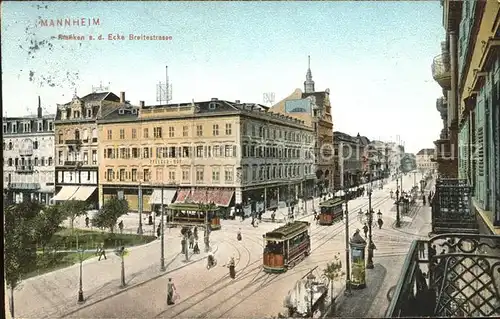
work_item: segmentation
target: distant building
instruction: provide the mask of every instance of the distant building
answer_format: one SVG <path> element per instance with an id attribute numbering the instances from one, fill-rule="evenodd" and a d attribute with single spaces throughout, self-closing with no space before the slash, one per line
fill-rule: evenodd
<path id="1" fill-rule="evenodd" d="M 39 201 L 44 204 L 49 202 L 49 199 L 53 197 L 54 193 L 54 115 L 42 115 L 41 101 L 39 96 L 38 101 L 37 116 L 13 117 L 9 117 L 3 118 L 3 157 L 4 185 L 4 200 L 8 203 L 17 203 L 31 199 Z"/>
<path id="2" fill-rule="evenodd" d="M 360 154 L 359 140 L 358 138 L 339 131 L 335 131 L 333 136 L 334 140 L 334 189 L 339 190 L 347 187 L 351 188 L 360 184 L 363 173 L 363 163 Z"/>
<path id="3" fill-rule="evenodd" d="M 315 84 L 312 78 L 312 73 L 309 64 L 304 85 L 304 92 L 297 88 L 292 94 L 271 107 L 270 111 L 293 117 L 298 119 L 304 121 L 305 125 L 313 129 L 315 138 L 311 145 L 314 149 L 314 154 L 316 173 L 315 191 L 324 193 L 333 190 L 334 166 L 333 126 L 331 110 L 330 93 L 329 89 L 319 92 L 315 91 Z"/>
<path id="4" fill-rule="evenodd" d="M 432 172 L 437 168 L 437 164 L 433 160 L 435 156 L 435 148 L 430 148 L 432 149 L 423 149 L 419 151 L 416 155 L 416 161 L 417 169 L 422 172 Z"/>

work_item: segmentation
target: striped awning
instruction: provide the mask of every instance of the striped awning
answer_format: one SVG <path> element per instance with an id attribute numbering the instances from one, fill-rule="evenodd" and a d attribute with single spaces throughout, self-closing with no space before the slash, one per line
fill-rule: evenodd
<path id="1" fill-rule="evenodd" d="M 162 203 L 162 190 L 160 189 L 154 189 L 152 194 L 149 200 L 150 205 L 161 205 Z M 163 189 L 163 205 L 167 205 L 171 204 L 174 197 L 177 191 L 175 190 L 167 189 Z"/>

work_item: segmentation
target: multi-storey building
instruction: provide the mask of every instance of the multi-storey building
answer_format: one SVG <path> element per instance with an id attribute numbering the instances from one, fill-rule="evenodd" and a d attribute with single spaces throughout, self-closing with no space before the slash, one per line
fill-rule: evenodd
<path id="1" fill-rule="evenodd" d="M 386 143 L 381 141 L 376 140 L 372 140 L 369 144 L 368 148 L 370 165 L 370 170 L 372 173 L 372 179 L 377 180 L 385 177 L 388 169 L 388 161 L 387 154 L 388 152 Z"/>
<path id="2" fill-rule="evenodd" d="M 447 97 L 438 99 L 437 106 L 443 118 L 447 120 L 445 131 L 451 145 L 449 149 L 437 147 L 438 172 L 442 175 L 467 179 L 473 188 L 473 206 L 480 217 L 482 230 L 500 235 L 500 86 L 500 57 L 498 50 L 500 43 L 500 4 L 496 1 L 456 1 L 446 0 L 442 2 L 444 16 L 443 20 L 447 38 L 443 43 L 443 63 L 433 65 L 434 77 L 447 93 Z M 447 170 L 442 167 L 443 159 L 449 155 L 451 167 Z"/>
<path id="3" fill-rule="evenodd" d="M 435 149 L 421 149 L 416 155 L 416 161 L 417 169 L 422 172 L 430 172 L 432 173 L 436 167 L 436 165 L 435 161 L 433 161 L 435 155 Z"/>
<path id="4" fill-rule="evenodd" d="M 314 139 L 313 130 L 297 119 L 269 112 L 262 105 L 225 101 L 214 98 L 210 101 L 169 105 L 146 106 L 141 102 L 140 108 L 126 107 L 118 109 L 99 120 L 99 139 L 101 148 L 99 197 L 101 202 L 107 197 L 116 194 L 126 197 L 129 202 L 131 210 L 148 211 L 161 202 L 161 193 L 163 188 L 163 203 L 180 202 L 213 202 L 220 206 L 227 207 L 236 204 L 246 205 L 266 203 L 266 207 L 276 206 L 278 202 L 297 198 L 302 193 L 311 192 L 314 182 L 314 159 L 308 147 Z"/>
<path id="5" fill-rule="evenodd" d="M 98 208 L 98 194 L 97 190 L 99 181 L 98 170 L 99 138 L 98 140 L 97 120 L 107 115 L 123 105 L 128 104 L 125 100 L 125 93 L 121 92 L 120 97 L 110 92 L 95 92 L 80 98 L 75 94 L 72 100 L 66 104 L 58 105 L 55 122 L 55 179 L 57 195 L 53 198 L 53 202 L 62 201 L 73 199 L 86 201 L 94 208 Z"/>
<path id="6" fill-rule="evenodd" d="M 361 172 L 362 176 L 361 179 L 361 183 L 363 183 L 367 182 L 370 178 L 370 174 L 372 174 L 370 162 L 369 160 L 370 156 L 370 141 L 367 137 L 363 136 L 362 136 L 358 133 L 356 137 L 358 141 L 359 149 L 359 150 L 358 154 L 361 162 Z"/>
<path id="7" fill-rule="evenodd" d="M 359 139 L 342 132 L 335 131 L 333 136 L 334 140 L 334 159 L 335 163 L 334 172 L 334 189 L 339 190 L 345 187 L 353 187 L 358 185 L 362 176 L 362 167 L 363 163 L 360 154 Z"/>
<path id="8" fill-rule="evenodd" d="M 332 119 L 330 97 L 330 92 L 328 88 L 321 92 L 315 91 L 315 84 L 312 78 L 312 73 L 309 64 L 304 85 L 304 93 L 298 88 L 289 96 L 274 105 L 271 109 L 274 112 L 287 115 L 302 120 L 308 126 L 314 129 L 315 139 L 312 144 L 314 150 L 314 154 L 316 169 L 316 188 L 319 192 L 324 193 L 333 190 L 334 168 L 333 124 Z"/>
<path id="9" fill-rule="evenodd" d="M 401 163 L 402 158 L 404 154 L 404 147 L 397 142 L 388 142 L 387 144 L 386 142 L 387 158 L 389 175 L 394 177 L 395 173 L 396 175 L 400 169 Z"/>
<path id="10" fill-rule="evenodd" d="M 39 96 L 38 101 L 37 116 L 3 118 L 3 160 L 5 201 L 9 203 L 25 201 L 29 199 L 41 201 L 41 203 L 48 203 L 53 196 L 54 192 L 54 115 L 42 115 L 41 101 Z"/>

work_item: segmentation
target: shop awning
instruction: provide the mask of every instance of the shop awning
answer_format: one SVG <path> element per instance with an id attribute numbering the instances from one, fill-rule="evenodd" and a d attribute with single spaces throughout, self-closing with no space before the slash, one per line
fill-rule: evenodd
<path id="1" fill-rule="evenodd" d="M 160 189 L 154 189 L 152 194 L 149 200 L 150 205 L 156 205 L 154 204 L 160 205 L 162 204 L 162 200 L 161 196 L 162 190 Z M 164 205 L 168 205 L 172 203 L 172 199 L 173 199 L 177 191 L 175 190 L 168 189 L 164 189 L 163 192 L 163 203 Z"/>
<path id="2" fill-rule="evenodd" d="M 189 196 L 191 191 L 190 189 L 180 189 L 177 193 L 177 197 L 175 203 L 185 203 Z"/>
<path id="3" fill-rule="evenodd" d="M 72 197 L 77 191 L 79 188 L 79 186 L 63 186 L 59 192 L 50 200 L 53 201 L 65 201 Z"/>
<path id="4" fill-rule="evenodd" d="M 218 206 L 224 207 L 228 207 L 231 201 L 234 194 L 234 190 L 225 188 L 208 188 L 204 189 L 198 189 L 194 190 L 190 197 L 190 201 L 197 203 L 205 203 L 203 204 L 213 203 Z"/>
<path id="5" fill-rule="evenodd" d="M 73 196 L 69 198 L 71 199 L 69 200 L 75 200 L 84 201 L 88 199 L 93 193 L 96 189 L 96 187 L 94 186 L 80 186 Z"/>

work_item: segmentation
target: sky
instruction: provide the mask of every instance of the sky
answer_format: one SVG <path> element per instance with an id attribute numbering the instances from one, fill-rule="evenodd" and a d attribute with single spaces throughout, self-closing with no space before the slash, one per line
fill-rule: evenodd
<path id="1" fill-rule="evenodd" d="M 439 1 L 390 2 L 360 1 L 332 2 L 71 2 L 17 2 L 3 1 L 2 6 L 2 116 L 22 116 L 35 113 L 39 95 L 45 112 L 55 113 L 57 105 L 70 101 L 75 91 L 79 97 L 91 93 L 93 86 L 105 85 L 118 96 L 120 91 L 126 91 L 126 99 L 137 105 L 143 99 L 147 104 L 157 104 L 156 84 L 165 81 L 167 64 L 169 80 L 172 85 L 172 103 L 209 100 L 214 97 L 251 103 L 263 103 L 263 93 L 273 92 L 277 103 L 298 88 L 303 89 L 309 54 L 311 58 L 311 68 L 316 91 L 330 90 L 334 130 L 353 135 L 359 133 L 373 139 L 396 141 L 398 135 L 404 142 L 406 151 L 415 152 L 423 148 L 433 148 L 443 124 L 436 109 L 436 99 L 442 95 L 442 91 L 431 75 L 432 58 L 440 53 L 440 43 L 446 35 L 442 26 L 442 9 Z M 48 27 L 40 25 L 40 19 L 67 19 L 99 19 L 99 25 Z M 171 36 L 171 40 L 129 40 L 129 34 Z M 58 35 L 81 35 L 85 40 L 61 40 Z M 107 40 L 109 34 L 125 36 L 125 40 Z"/>

